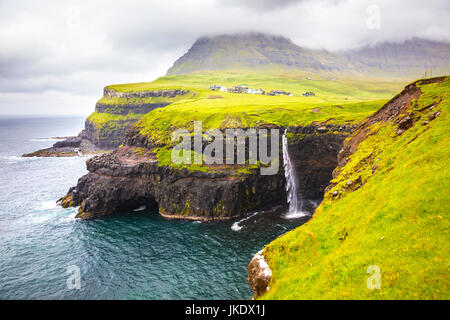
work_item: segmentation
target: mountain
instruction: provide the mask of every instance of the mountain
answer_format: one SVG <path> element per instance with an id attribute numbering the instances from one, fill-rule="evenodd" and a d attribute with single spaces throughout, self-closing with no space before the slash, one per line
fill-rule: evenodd
<path id="1" fill-rule="evenodd" d="M 432 67 L 435 74 L 448 74 L 450 66 L 450 43 L 433 41 L 417 38 L 410 39 L 401 43 L 384 42 L 373 46 L 366 46 L 362 48 L 345 52 L 341 54 L 364 72 L 374 72 L 372 71 L 399 73 L 417 70 L 423 74 L 425 67 L 429 71 Z"/>
<path id="2" fill-rule="evenodd" d="M 331 52 L 324 50 L 314 50 L 298 46 L 288 39 L 283 37 L 259 33 L 244 33 L 246 34 L 223 35 L 211 37 L 201 37 L 194 43 L 187 53 L 180 57 L 168 71 L 168 75 L 184 74 L 198 71 L 215 70 L 244 70 L 267 71 L 302 71 L 341 74 L 385 75 L 400 76 L 414 73 L 418 77 L 424 73 L 424 68 L 432 67 L 435 75 L 448 73 L 450 69 L 450 43 L 432 41 L 416 38 L 400 43 L 390 43 L 386 42 L 353 50 L 338 52 Z"/>
<path id="3" fill-rule="evenodd" d="M 326 70 L 340 70 L 348 66 L 345 57 L 325 51 L 316 51 L 300 47 L 284 37 L 270 35 L 259 33 L 245 33 L 247 34 L 223 35 L 212 37 L 201 37 L 194 43 L 187 53 L 177 60 L 172 67 L 168 70 L 168 74 L 181 74 L 203 70 L 221 70 L 252 69 L 261 70 L 275 68 L 291 69 Z"/>

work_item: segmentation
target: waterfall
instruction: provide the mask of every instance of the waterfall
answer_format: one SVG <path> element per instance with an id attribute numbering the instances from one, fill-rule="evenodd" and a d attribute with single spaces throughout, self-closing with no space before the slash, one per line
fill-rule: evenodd
<path id="1" fill-rule="evenodd" d="M 303 205 L 302 199 L 298 197 L 298 183 L 296 175 L 294 166 L 289 156 L 288 149 L 288 144 L 286 135 L 287 129 L 283 132 L 282 141 L 282 145 L 284 168 L 284 172 L 286 180 L 286 191 L 288 196 L 287 200 L 289 204 L 289 210 L 285 217 L 288 218 L 295 218 L 302 217 L 308 215 L 307 213 L 302 211 Z"/>

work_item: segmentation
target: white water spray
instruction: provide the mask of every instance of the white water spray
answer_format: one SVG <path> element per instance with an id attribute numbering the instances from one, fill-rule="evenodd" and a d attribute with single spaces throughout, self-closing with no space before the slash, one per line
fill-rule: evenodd
<path id="1" fill-rule="evenodd" d="M 297 218 L 309 215 L 307 212 L 302 211 L 303 207 L 303 203 L 302 199 L 298 197 L 298 190 L 297 192 L 298 184 L 297 177 L 296 177 L 294 165 L 293 165 L 289 156 L 288 149 L 288 144 L 286 135 L 287 129 L 283 132 L 282 141 L 282 145 L 284 168 L 284 172 L 286 180 L 286 191 L 288 196 L 287 200 L 289 204 L 289 210 L 285 217 L 289 219 L 292 218 Z"/>

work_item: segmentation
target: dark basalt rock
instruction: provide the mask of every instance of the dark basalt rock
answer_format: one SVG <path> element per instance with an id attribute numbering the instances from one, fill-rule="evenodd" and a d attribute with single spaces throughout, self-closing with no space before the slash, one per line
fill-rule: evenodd
<path id="1" fill-rule="evenodd" d="M 118 115 L 126 115 L 131 113 L 138 114 L 145 114 L 155 109 L 164 107 L 171 104 L 169 103 L 141 103 L 137 104 L 117 105 L 108 105 L 97 103 L 95 109 L 96 112 L 101 113 L 108 113 Z"/>
<path id="2" fill-rule="evenodd" d="M 338 154 L 346 137 L 353 131 L 354 126 L 348 125 L 310 125 L 303 127 L 292 127 L 288 129 L 293 135 L 288 141 L 289 145 L 288 149 L 291 158 L 294 164 L 299 184 L 298 189 L 299 195 L 306 199 L 322 199 L 324 190 L 332 178 L 332 173 L 338 163 Z"/>
<path id="3" fill-rule="evenodd" d="M 90 141 L 100 149 L 113 149 L 117 147 L 123 143 L 125 135 L 126 130 L 131 126 L 139 120 L 135 119 L 129 119 L 127 120 L 120 120 L 110 121 L 108 127 L 104 128 L 97 128 L 94 123 L 92 123 L 88 120 L 85 121 L 85 128 L 81 134 L 85 138 Z"/>
<path id="4" fill-rule="evenodd" d="M 159 97 L 172 98 L 180 95 L 184 95 L 188 93 L 188 90 L 178 89 L 156 90 L 150 91 L 126 92 L 118 92 L 112 89 L 105 87 L 104 90 L 104 97 L 109 98 L 115 97 L 124 98 L 138 98 Z"/>
<path id="5" fill-rule="evenodd" d="M 52 146 L 56 148 L 69 147 L 77 148 L 80 147 L 82 140 L 82 138 L 78 136 L 74 137 L 70 137 L 65 140 L 56 142 L 56 143 Z"/>
<path id="6" fill-rule="evenodd" d="M 164 217 L 206 220 L 222 220 L 240 216 L 252 210 L 285 202 L 284 179 L 282 172 L 276 175 L 268 176 L 262 176 L 256 173 L 243 176 L 236 176 L 234 170 L 224 170 L 218 173 L 198 172 L 191 172 L 187 170 L 178 170 L 164 166 L 159 166 L 156 161 L 146 158 L 130 160 L 122 158 L 129 147 L 118 149 L 111 154 L 94 157 L 87 161 L 88 174 L 80 178 L 76 187 L 70 189 L 67 195 L 61 199 L 61 203 L 64 207 L 81 205 L 77 218 L 89 219 L 122 211 L 135 209 L 143 205 L 150 207 L 158 207 L 160 212 Z"/>
<path id="7" fill-rule="evenodd" d="M 22 157 L 71 157 L 78 156 L 81 154 L 90 154 L 98 152 L 98 147 L 94 145 L 91 141 L 80 136 L 70 137 L 62 141 L 56 142 L 52 147 L 39 150 L 31 153 L 23 154 Z"/>
<path id="8" fill-rule="evenodd" d="M 243 215 L 251 211 L 286 203 L 285 180 L 282 163 L 276 175 L 261 175 L 258 168 L 244 174 L 238 174 L 239 167 L 232 165 L 213 167 L 207 172 L 178 169 L 158 164 L 152 151 L 153 146 L 143 139 L 131 128 L 127 134 L 127 145 L 117 149 L 110 154 L 93 157 L 87 161 L 88 174 L 79 179 L 77 186 L 70 189 L 67 195 L 60 200 L 63 207 L 80 206 L 77 218 L 89 219 L 134 209 L 142 206 L 158 208 L 161 215 L 170 218 L 209 220 L 226 220 Z M 338 126 L 334 125 L 321 124 L 302 127 L 293 127 L 288 130 L 290 134 L 289 153 L 295 164 L 300 185 L 299 191 L 305 199 L 321 199 L 325 188 L 331 178 L 332 171 L 337 166 L 337 155 L 345 138 L 353 128 L 349 125 Z M 137 147 L 146 149 L 146 153 L 139 155 L 135 152 Z M 283 159 L 280 148 L 279 160 Z"/>
<path id="9" fill-rule="evenodd" d="M 126 130 L 139 120 L 137 119 L 129 119 L 125 120 L 113 120 L 109 122 L 109 125 L 104 128 L 98 128 L 87 119 L 85 123 L 85 128 L 80 134 L 81 137 L 90 141 L 101 149 L 113 149 L 124 143 Z M 143 115 L 155 109 L 164 107 L 170 104 L 170 102 L 163 102 L 159 103 L 140 103 L 130 104 L 110 105 L 97 103 L 95 110 L 98 113 L 105 113 L 117 115 L 126 115 L 131 113 Z M 112 98 L 116 97 L 129 99 L 138 98 L 149 98 L 154 97 L 173 98 L 179 95 L 184 95 L 188 93 L 188 90 L 176 89 L 160 90 L 136 92 L 120 92 L 104 87 L 104 98 Z"/>
<path id="10" fill-rule="evenodd" d="M 253 298 L 256 298 L 268 291 L 271 278 L 272 272 L 265 259 L 263 253 L 263 249 L 254 255 L 248 266 L 248 282 L 251 288 L 255 294 Z"/>

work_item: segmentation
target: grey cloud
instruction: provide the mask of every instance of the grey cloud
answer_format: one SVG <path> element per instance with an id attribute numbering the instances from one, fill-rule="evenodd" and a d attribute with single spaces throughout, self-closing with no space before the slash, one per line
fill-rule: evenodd
<path id="1" fill-rule="evenodd" d="M 422 1 L 416 0 L 405 1 L 373 0 L 354 1 L 348 0 L 289 0 L 275 1 L 239 0 L 194 1 L 172 0 L 168 1 L 120 0 L 114 2 L 103 0 L 81 1 L 62 1 L 52 0 L 42 1 L 20 0 L 0 3 L 0 96 L 8 93 L 21 94 L 42 93 L 53 91 L 71 93 L 71 99 L 86 95 L 95 96 L 100 95 L 102 87 L 112 83 L 150 81 L 164 74 L 176 59 L 188 50 L 191 45 L 199 36 L 251 31 L 256 31 L 282 35 L 305 47 L 340 50 L 382 41 L 400 41 L 416 36 L 439 40 L 450 39 L 450 3 L 446 0 L 429 0 L 425 7 Z M 366 28 L 367 6 L 373 4 L 378 5 L 381 11 L 381 30 L 370 30 Z"/>
<path id="2" fill-rule="evenodd" d="M 239 7 L 244 7 L 251 10 L 259 10 L 264 11 L 269 10 L 284 9 L 289 6 L 293 4 L 305 1 L 306 0 L 222 0 L 219 2 L 224 5 Z"/>

